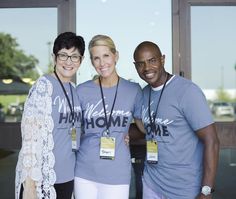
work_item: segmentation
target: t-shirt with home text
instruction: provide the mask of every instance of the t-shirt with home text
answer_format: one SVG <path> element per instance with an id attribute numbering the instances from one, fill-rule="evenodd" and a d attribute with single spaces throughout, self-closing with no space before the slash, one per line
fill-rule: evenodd
<path id="1" fill-rule="evenodd" d="M 54 142 L 54 146 L 53 151 L 55 158 L 55 163 L 54 167 L 56 174 L 56 183 L 62 183 L 70 181 L 74 179 L 75 159 L 76 157 L 75 152 L 72 151 L 72 141 L 71 137 L 72 117 L 71 111 L 67 100 L 65 95 L 59 82 L 56 78 L 50 75 L 46 75 L 46 78 L 51 82 L 53 86 L 52 101 L 52 116 L 54 123 L 53 136 Z M 77 145 L 79 148 L 80 140 L 81 108 L 77 94 L 76 89 L 72 83 L 64 83 L 63 84 L 69 98 L 69 99 L 72 106 L 72 96 L 73 94 L 73 99 L 75 115 L 75 124 L 77 135 Z M 70 84 L 71 84 L 72 95 L 70 89 Z"/>
<path id="2" fill-rule="evenodd" d="M 200 88 L 192 82 L 179 76 L 173 76 L 167 83 L 165 87 L 160 101 L 155 120 L 155 130 L 153 134 L 158 143 L 159 160 L 157 164 L 153 164 L 145 163 L 144 175 L 144 179 L 147 184 L 152 190 L 165 196 L 169 199 L 194 199 L 200 190 L 202 175 L 203 144 L 197 136 L 196 131 L 213 123 L 213 119 L 205 97 Z M 149 95 L 150 87 L 147 85 L 143 90 L 144 97 L 142 111 L 142 122 L 143 120 L 147 132 L 146 139 L 151 139 L 151 124 L 149 118 Z M 152 87 L 150 104 L 151 114 L 155 113 L 158 101 L 161 92 L 161 88 L 154 90 Z"/>
<path id="3" fill-rule="evenodd" d="M 141 119 L 142 92 L 140 86 L 136 83 L 130 82 L 122 78 L 121 77 L 118 86 L 117 95 L 111 119 L 111 124 L 109 129 L 111 137 L 115 137 L 115 156 L 114 160 L 100 159 L 100 139 L 106 129 L 106 126 L 104 110 L 100 88 L 94 81 L 90 80 L 78 86 L 77 91 L 81 105 L 83 116 L 83 132 L 81 136 L 81 143 L 80 148 L 77 154 L 76 169 L 75 173 L 77 177 L 105 184 L 129 184 L 131 175 L 131 163 L 129 147 L 125 144 L 124 137 L 128 132 L 130 124 L 135 117 Z M 107 116 L 109 118 L 116 91 L 116 85 L 109 88 L 103 87 L 104 98 Z"/>

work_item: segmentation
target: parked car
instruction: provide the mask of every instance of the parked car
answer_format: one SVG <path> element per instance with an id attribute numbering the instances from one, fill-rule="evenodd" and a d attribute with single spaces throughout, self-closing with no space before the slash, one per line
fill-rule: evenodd
<path id="1" fill-rule="evenodd" d="M 236 115 L 236 102 L 232 102 L 232 106 L 234 107 L 234 112 Z"/>
<path id="2" fill-rule="evenodd" d="M 8 115 L 16 116 L 17 115 L 21 115 L 23 111 L 23 103 L 12 103 L 8 105 L 7 112 Z"/>
<path id="3" fill-rule="evenodd" d="M 212 110 L 213 114 L 215 114 L 217 116 L 234 116 L 234 106 L 233 108 L 232 104 L 225 102 L 214 102 L 212 106 Z"/>

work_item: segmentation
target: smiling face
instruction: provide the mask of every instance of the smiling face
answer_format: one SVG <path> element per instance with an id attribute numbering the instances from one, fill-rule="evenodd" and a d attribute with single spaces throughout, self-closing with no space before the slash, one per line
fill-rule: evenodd
<path id="1" fill-rule="evenodd" d="M 52 55 L 54 56 L 54 60 L 55 70 L 57 74 L 62 82 L 69 82 L 75 74 L 80 66 L 81 62 L 83 58 L 80 54 L 78 50 L 79 49 L 73 48 L 68 49 L 62 48 L 64 49 L 59 50 L 57 54 L 58 55 Z M 67 57 L 68 56 L 70 57 Z"/>
<path id="2" fill-rule="evenodd" d="M 91 59 L 93 65 L 98 74 L 103 78 L 112 78 L 117 76 L 115 66 L 118 59 L 118 53 L 112 53 L 108 46 L 95 46 L 90 49 Z"/>
<path id="3" fill-rule="evenodd" d="M 153 44 L 154 43 L 150 43 L 146 42 L 148 43 L 143 44 L 136 49 L 134 55 L 135 62 L 134 63 L 137 71 L 140 77 L 141 78 L 153 87 L 157 87 L 161 85 L 165 82 L 166 77 L 166 73 L 164 68 L 165 56 L 166 55 L 162 55 L 158 47 Z"/>

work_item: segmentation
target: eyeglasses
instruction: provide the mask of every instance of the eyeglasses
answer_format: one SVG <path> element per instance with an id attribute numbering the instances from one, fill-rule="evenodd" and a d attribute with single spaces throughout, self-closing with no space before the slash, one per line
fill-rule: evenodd
<path id="1" fill-rule="evenodd" d="M 160 57 L 154 57 L 150 59 L 148 59 L 144 61 L 133 62 L 136 67 L 136 68 L 140 68 L 143 67 L 148 64 L 149 65 L 155 66 L 153 65 L 155 65 L 161 60 L 162 56 Z"/>
<path id="2" fill-rule="evenodd" d="M 57 56 L 59 59 L 59 60 L 63 61 L 67 61 L 69 57 L 71 61 L 75 63 L 80 62 L 82 58 L 82 56 L 78 55 L 72 55 L 70 56 L 66 54 L 57 54 Z"/>

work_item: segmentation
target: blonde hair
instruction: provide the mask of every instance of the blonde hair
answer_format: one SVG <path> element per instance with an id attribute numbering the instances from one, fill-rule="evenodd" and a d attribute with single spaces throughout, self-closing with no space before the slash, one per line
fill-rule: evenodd
<path id="1" fill-rule="evenodd" d="M 92 58 L 91 49 L 92 48 L 96 46 L 104 46 L 108 47 L 113 54 L 116 54 L 117 50 L 116 51 L 116 47 L 113 41 L 109 36 L 103 35 L 95 35 L 91 40 L 89 43 L 88 50 L 89 48 L 90 58 Z"/>

